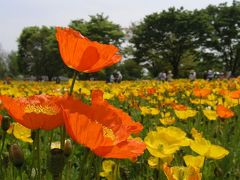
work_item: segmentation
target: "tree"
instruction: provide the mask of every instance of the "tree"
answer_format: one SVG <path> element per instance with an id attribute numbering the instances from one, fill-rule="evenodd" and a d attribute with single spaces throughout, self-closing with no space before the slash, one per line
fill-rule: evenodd
<path id="1" fill-rule="evenodd" d="M 120 26 L 121 25 L 116 24 L 112 22 L 108 19 L 108 16 L 104 16 L 103 14 L 97 14 L 94 16 L 90 16 L 90 20 L 86 21 L 82 19 L 70 21 L 72 22 L 68 25 L 72 28 L 80 32 L 85 36 L 94 41 L 97 41 L 101 43 L 108 44 L 113 44 L 117 46 L 120 46 L 123 40 L 124 35 Z"/>
<path id="2" fill-rule="evenodd" d="M 44 66 L 43 74 L 47 75 L 50 81 L 54 76 L 59 76 L 65 72 L 69 69 L 63 62 L 58 48 L 58 43 L 55 36 L 55 30 L 54 28 L 50 28 L 50 33 L 46 40 L 47 43 L 45 44 L 46 58 L 44 62 L 45 68 Z"/>
<path id="3" fill-rule="evenodd" d="M 213 6 L 211 5 L 202 11 L 208 15 L 208 21 L 211 27 L 211 31 L 206 31 L 202 39 L 201 44 L 201 51 L 203 58 L 204 62 L 208 63 L 212 62 L 215 64 L 220 64 L 224 67 L 226 71 L 232 71 L 232 74 L 235 75 L 237 70 L 240 68 L 240 3 L 233 0 L 233 5 L 229 6 L 225 3 L 221 4 L 218 6 Z"/>
<path id="4" fill-rule="evenodd" d="M 0 78 L 3 78 L 6 74 L 7 70 L 6 61 L 7 54 L 2 48 L 0 44 Z"/>
<path id="5" fill-rule="evenodd" d="M 2 57 L 0 57 L 0 78 L 3 78 L 5 75 L 7 71 L 6 65 Z"/>
<path id="6" fill-rule="evenodd" d="M 157 75 L 159 70 L 155 67 L 166 65 L 166 67 L 170 64 L 174 74 L 176 78 L 179 73 L 179 66 L 184 56 L 184 54 L 195 48 L 196 43 L 195 42 L 198 33 L 196 30 L 195 25 L 197 22 L 193 20 L 193 14 L 189 11 L 187 11 L 182 8 L 179 9 L 171 8 L 167 11 L 163 11 L 160 13 L 154 13 L 145 17 L 143 21 L 138 25 L 133 28 L 133 36 L 131 40 L 135 47 L 134 57 L 137 62 L 147 62 L 151 65 L 152 69 L 148 68 L 152 73 L 154 77 Z M 196 51 L 191 51 L 194 55 L 195 52 Z"/>
<path id="7" fill-rule="evenodd" d="M 55 28 L 49 28 L 45 26 L 39 27 L 33 26 L 35 27 L 30 27 L 24 28 L 18 40 L 18 57 L 17 59 L 19 67 L 19 71 L 23 74 L 28 75 L 33 75 L 39 77 L 43 75 L 47 75 L 50 81 L 53 76 L 58 76 L 63 69 L 64 65 L 61 59 L 58 49 L 58 45 L 55 36 Z"/>
<path id="8" fill-rule="evenodd" d="M 140 79 L 142 76 L 142 68 L 139 64 L 138 65 L 136 61 L 129 59 L 131 60 L 127 60 L 123 62 L 123 63 L 119 65 L 118 70 L 120 70 L 121 74 L 123 75 L 123 79 L 125 80 L 129 80 Z"/>
<path id="9" fill-rule="evenodd" d="M 15 76 L 19 75 L 19 70 L 17 58 L 17 52 L 13 51 L 8 55 L 8 66 L 9 74 L 12 76 L 17 77 Z"/>

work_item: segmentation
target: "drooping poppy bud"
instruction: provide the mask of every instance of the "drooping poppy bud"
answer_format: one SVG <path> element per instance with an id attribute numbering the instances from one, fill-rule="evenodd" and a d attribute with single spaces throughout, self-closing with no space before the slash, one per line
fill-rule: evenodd
<path id="1" fill-rule="evenodd" d="M 24 156 L 23 152 L 21 148 L 18 144 L 14 143 L 16 144 L 12 144 L 9 149 L 9 155 L 10 159 L 15 167 L 19 168 L 23 165 L 24 161 Z"/>
<path id="2" fill-rule="evenodd" d="M 9 129 L 10 125 L 10 117 L 6 116 L 3 116 L 2 121 L 1 127 L 3 131 L 7 131 Z"/>
<path id="3" fill-rule="evenodd" d="M 50 152 L 48 159 L 48 169 L 51 173 L 53 177 L 53 179 L 58 179 L 64 168 L 65 163 L 65 159 L 63 150 L 62 149 L 54 148 L 55 149 L 51 149 Z"/>
<path id="4" fill-rule="evenodd" d="M 66 139 L 68 140 L 65 140 L 64 149 L 64 154 L 67 158 L 68 157 L 71 155 L 72 151 L 72 144 L 70 139 Z"/>

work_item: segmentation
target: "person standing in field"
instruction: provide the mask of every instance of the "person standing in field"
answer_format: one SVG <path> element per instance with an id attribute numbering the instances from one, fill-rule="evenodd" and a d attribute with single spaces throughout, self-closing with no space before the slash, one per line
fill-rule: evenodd
<path id="1" fill-rule="evenodd" d="M 117 71 L 116 73 L 115 82 L 120 83 L 122 81 L 123 77 L 120 71 Z"/>
<path id="2" fill-rule="evenodd" d="M 193 70 L 191 70 L 189 75 L 189 79 L 190 81 L 194 81 L 196 78 L 196 72 Z"/>
<path id="3" fill-rule="evenodd" d="M 214 78 L 214 72 L 210 69 L 209 68 L 207 75 L 207 80 L 213 80 Z"/>
<path id="4" fill-rule="evenodd" d="M 173 78 L 173 75 L 171 70 L 169 70 L 167 76 L 167 81 L 171 82 Z"/>
<path id="5" fill-rule="evenodd" d="M 164 72 L 160 72 L 158 76 L 158 79 L 162 81 L 165 81 L 167 77 L 166 73 L 163 71 Z"/>

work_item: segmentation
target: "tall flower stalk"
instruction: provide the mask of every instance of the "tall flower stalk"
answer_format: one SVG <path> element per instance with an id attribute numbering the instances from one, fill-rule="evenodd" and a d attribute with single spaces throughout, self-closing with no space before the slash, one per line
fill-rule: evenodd
<path id="1" fill-rule="evenodd" d="M 66 130 L 64 125 L 60 128 L 62 128 L 62 132 L 60 133 L 62 133 L 61 138 L 61 149 L 63 149 L 65 140 L 66 138 Z M 74 71 L 73 79 L 71 85 L 69 92 L 70 97 L 71 96 L 73 92 L 74 86 L 77 76 L 77 71 Z"/>
<path id="2" fill-rule="evenodd" d="M 41 158 L 40 143 L 40 129 L 39 129 L 37 130 L 36 131 L 36 135 L 35 139 L 37 156 L 37 179 L 40 180 L 41 180 Z"/>

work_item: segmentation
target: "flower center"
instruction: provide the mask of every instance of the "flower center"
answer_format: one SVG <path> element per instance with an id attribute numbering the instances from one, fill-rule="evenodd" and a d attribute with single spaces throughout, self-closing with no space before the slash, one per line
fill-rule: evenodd
<path id="1" fill-rule="evenodd" d="M 25 113 L 33 113 L 50 115 L 56 115 L 59 111 L 56 107 L 52 106 L 48 106 L 48 105 L 45 106 L 33 104 L 28 104 L 25 108 L 25 110 L 24 108 Z"/>
<path id="2" fill-rule="evenodd" d="M 113 142 L 116 138 L 113 131 L 111 130 L 113 129 L 108 128 L 105 126 L 103 126 L 103 136 L 109 138 L 110 138 Z"/>

